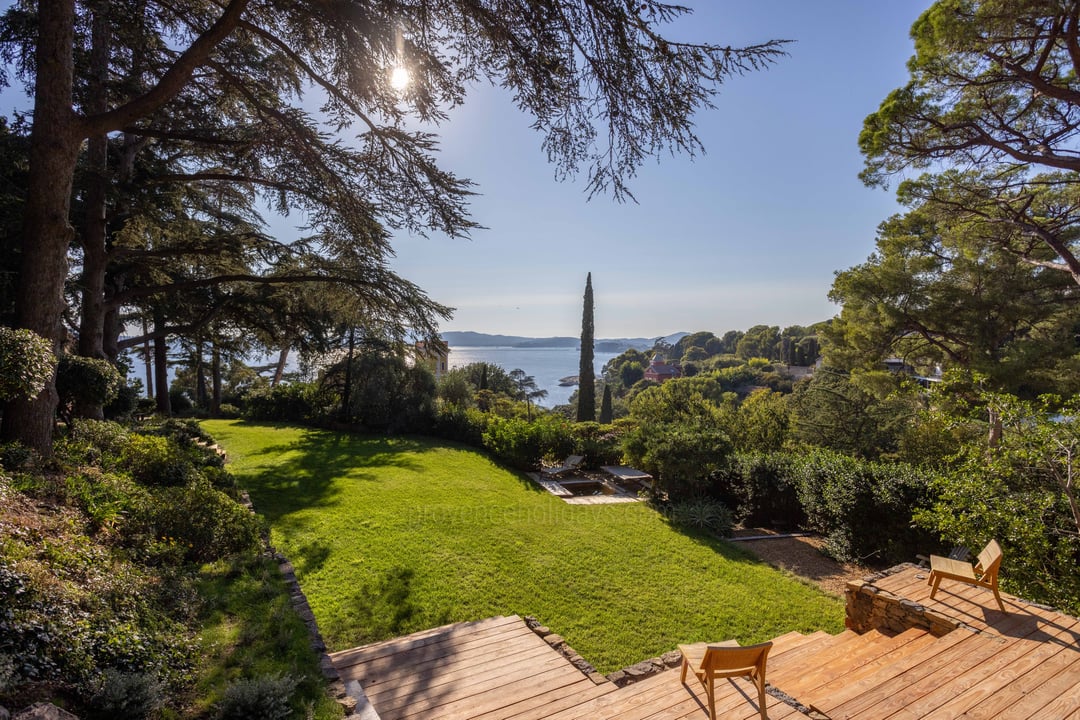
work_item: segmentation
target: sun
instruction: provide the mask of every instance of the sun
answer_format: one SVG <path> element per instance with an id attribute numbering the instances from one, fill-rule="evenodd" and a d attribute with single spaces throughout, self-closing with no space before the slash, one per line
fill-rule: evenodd
<path id="1" fill-rule="evenodd" d="M 396 91 L 401 92 L 407 88 L 410 82 L 410 74 L 406 67 L 397 66 L 391 71 L 390 81 L 391 85 Z"/>

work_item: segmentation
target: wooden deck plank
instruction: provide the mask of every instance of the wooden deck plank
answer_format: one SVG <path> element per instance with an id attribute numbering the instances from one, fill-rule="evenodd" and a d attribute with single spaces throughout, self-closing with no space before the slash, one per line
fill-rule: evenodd
<path id="1" fill-rule="evenodd" d="M 1054 718 L 1063 718 L 1070 714 L 1060 707 L 1058 714 L 1053 714 L 1053 703 L 1062 698 L 1080 700 L 1080 688 L 1077 684 L 1080 680 L 1080 661 L 1076 661 L 1064 667 L 1056 674 L 1035 687 L 1022 698 L 1001 709 L 995 717 L 1005 720 L 1040 720 Z"/>
<path id="2" fill-rule="evenodd" d="M 426 647 L 456 642 L 462 642 L 464 638 L 475 639 L 496 636 L 507 631 L 516 632 L 525 625 L 519 617 L 513 616 L 506 618 L 499 618 L 496 622 L 480 621 L 476 624 L 468 623 L 461 626 L 446 626 L 421 633 L 416 636 L 412 635 L 337 652 L 330 655 L 331 662 L 339 669 L 350 665 L 368 662 L 377 658 L 419 651 Z"/>
<path id="3" fill-rule="evenodd" d="M 610 683 L 595 684 L 589 681 L 589 686 L 574 687 L 572 693 L 566 688 L 557 688 L 478 715 L 471 716 L 471 720 L 539 720 L 560 711 L 618 690 L 614 684 Z"/>
<path id="4" fill-rule="evenodd" d="M 815 689 L 841 678 L 848 682 L 864 667 L 884 656 L 898 659 L 900 649 L 917 639 L 929 636 L 925 631 L 910 630 L 897 636 L 891 636 L 873 631 L 859 637 L 859 641 L 846 651 L 842 649 L 823 658 L 819 662 L 813 663 L 801 674 L 781 684 L 773 683 L 782 691 L 793 697 L 801 698 L 811 693 Z"/>
<path id="5" fill-rule="evenodd" d="M 374 703 L 382 702 L 397 694 L 410 691 L 417 686 L 433 688 L 450 683 L 464 684 L 472 677 L 494 676 L 518 672 L 518 667 L 524 667 L 526 672 L 529 667 L 539 667 L 555 657 L 547 646 L 535 646 L 527 651 L 498 654 L 482 662 L 472 662 L 467 659 L 456 663 L 437 666 L 423 666 L 403 677 L 385 677 L 388 681 L 370 685 L 362 683 L 369 698 Z"/>
<path id="6" fill-rule="evenodd" d="M 789 633 L 774 639 L 766 676 L 769 684 L 832 718 L 914 720 L 1014 718 L 1021 720 L 1080 717 L 1080 620 L 1003 596 L 1009 613 L 1000 613 L 987 590 L 961 584 L 945 584 L 932 602 L 925 579 L 929 570 L 910 568 L 877 582 L 882 589 L 984 631 L 981 635 L 962 628 L 937 639 L 915 629 L 893 637 L 874 632 L 858 635 L 848 630 L 838 635 Z M 677 667 L 622 688 L 591 682 L 527 628 L 518 616 L 444 627 L 331 655 L 344 678 L 360 678 L 372 704 L 385 720 L 707 720 L 704 688 L 695 679 L 681 684 Z M 748 681 L 737 679 L 718 686 L 717 713 L 726 720 L 757 720 L 757 691 Z M 770 696 L 767 703 L 770 720 L 800 717 L 796 709 Z"/>
<path id="7" fill-rule="evenodd" d="M 921 682 L 936 685 L 938 681 L 935 675 L 946 669 L 951 670 L 966 660 L 973 663 L 976 658 L 990 656 L 1000 644 L 996 640 L 971 634 L 941 652 L 925 659 L 920 663 L 841 704 L 828 710 L 826 714 L 833 720 L 842 720 L 846 718 L 883 717 L 889 716 L 878 708 L 882 705 L 895 701 L 898 696 L 901 701 L 900 707 L 893 706 L 889 713 L 897 710 L 913 698 L 909 688 Z"/>
<path id="8" fill-rule="evenodd" d="M 540 693 L 554 686 L 573 686 L 582 682 L 590 682 L 565 661 L 546 664 L 541 668 L 535 668 L 525 676 L 518 674 L 511 676 L 480 677 L 466 685 L 453 684 L 442 687 L 441 692 L 422 695 L 397 702 L 393 707 L 385 708 L 377 703 L 372 703 L 383 720 L 396 720 L 418 717 L 432 720 L 453 717 L 470 717 L 475 713 L 487 711 Z"/>
<path id="9" fill-rule="evenodd" d="M 1064 647 L 1062 651 L 1052 656 L 1036 667 L 1015 680 L 1009 687 L 1009 692 L 998 693 L 966 711 L 963 717 L 975 720 L 992 720 L 999 717 L 1004 711 L 1013 706 L 1025 703 L 1031 705 L 1028 696 L 1047 698 L 1050 693 L 1042 686 L 1047 683 L 1061 683 L 1063 678 L 1067 678 L 1075 674 L 1080 675 L 1080 653 Z"/>
<path id="10" fill-rule="evenodd" d="M 958 685 L 952 680 L 947 687 L 952 691 L 934 711 L 916 717 L 940 720 L 951 720 L 963 714 L 966 710 L 987 700 L 996 694 L 1020 699 L 1020 695 L 1014 691 L 1013 686 L 1017 679 L 1044 662 L 1050 657 L 1066 648 L 1055 642 L 1071 635 L 1071 626 L 1053 628 L 1044 639 L 1020 641 L 1012 644 L 970 672 L 974 676 L 970 687 L 957 694 Z"/>
<path id="11" fill-rule="evenodd" d="M 894 661 L 886 658 L 875 668 L 869 668 L 869 672 L 861 678 L 854 678 L 850 682 L 845 678 L 840 678 L 800 696 L 800 701 L 826 715 L 830 715 L 835 709 L 932 658 L 940 654 L 966 637 L 966 631 L 955 631 L 939 639 L 929 635 L 919 643 L 919 647 Z"/>
<path id="12" fill-rule="evenodd" d="M 360 680 L 367 689 L 388 681 L 394 681 L 400 676 L 402 667 L 425 668 L 435 671 L 463 664 L 485 662 L 491 658 L 535 650 L 550 649 L 548 645 L 523 625 L 518 631 L 505 633 L 498 636 L 467 641 L 456 645 L 448 644 L 425 646 L 423 655 L 412 652 L 380 657 L 368 662 L 351 665 L 338 669 L 343 677 Z"/>

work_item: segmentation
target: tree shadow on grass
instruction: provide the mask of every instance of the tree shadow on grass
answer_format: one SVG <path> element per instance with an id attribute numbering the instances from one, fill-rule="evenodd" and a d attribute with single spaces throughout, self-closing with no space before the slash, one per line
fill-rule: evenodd
<path id="1" fill-rule="evenodd" d="M 241 485 L 248 490 L 258 512 L 273 523 L 283 516 L 301 509 L 330 506 L 337 501 L 334 483 L 346 476 L 352 481 L 380 482 L 380 469 L 395 468 L 422 471 L 424 466 L 410 457 L 410 453 L 427 452 L 434 449 L 433 442 L 407 437 L 364 436 L 320 430 L 304 430 L 297 441 L 267 445 L 244 456 L 258 464 L 260 457 L 277 458 L 272 465 L 234 471 Z M 273 424 L 242 423 L 248 427 L 287 427 Z"/>

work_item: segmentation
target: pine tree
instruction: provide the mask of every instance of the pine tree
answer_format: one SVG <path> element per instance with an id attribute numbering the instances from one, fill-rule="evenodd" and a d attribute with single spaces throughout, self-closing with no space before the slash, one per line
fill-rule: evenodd
<path id="1" fill-rule="evenodd" d="M 613 419 L 612 397 L 610 385 L 605 384 L 602 399 L 599 421 L 602 424 L 610 424 Z"/>
<path id="2" fill-rule="evenodd" d="M 584 295 L 579 374 L 579 387 L 577 417 L 578 422 L 596 421 L 595 384 L 594 357 L 594 305 L 591 273 L 588 273 Z"/>

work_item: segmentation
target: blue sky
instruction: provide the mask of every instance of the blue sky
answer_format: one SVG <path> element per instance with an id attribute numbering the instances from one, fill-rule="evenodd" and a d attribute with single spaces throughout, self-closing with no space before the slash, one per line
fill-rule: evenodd
<path id="1" fill-rule="evenodd" d="M 620 204 L 602 196 L 587 202 L 583 181 L 558 183 L 540 148 L 541 139 L 503 91 L 481 86 L 439 131 L 444 166 L 479 183 L 471 209 L 476 220 L 489 229 L 476 231 L 470 240 L 397 236 L 395 268 L 437 300 L 458 309 L 444 329 L 535 336 L 580 334 L 582 292 L 587 271 L 593 273 L 597 337 L 652 337 L 680 331 L 745 329 L 756 324 L 807 324 L 832 317 L 840 310 L 826 299 L 835 272 L 864 261 L 873 249 L 876 225 L 899 209 L 891 192 L 864 187 L 856 176 L 863 165 L 856 141 L 863 120 L 891 90 L 907 81 L 906 62 L 913 52 L 908 28 L 929 3 L 924 0 L 858 0 L 811 2 L 804 0 L 696 1 L 694 16 L 665 33 L 675 38 L 739 45 L 775 38 L 792 39 L 788 57 L 769 70 L 728 80 L 717 99 L 717 109 L 697 117 L 697 129 L 708 154 L 694 159 L 665 157 L 643 167 L 631 186 L 640 204 Z"/>

